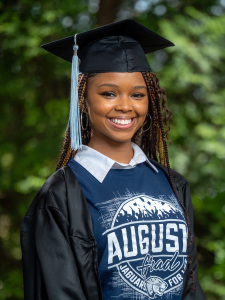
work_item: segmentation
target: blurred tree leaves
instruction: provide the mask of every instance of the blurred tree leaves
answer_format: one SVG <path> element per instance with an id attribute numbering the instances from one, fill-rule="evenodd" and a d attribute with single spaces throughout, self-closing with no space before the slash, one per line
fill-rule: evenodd
<path id="1" fill-rule="evenodd" d="M 53 173 L 59 156 L 68 119 L 70 83 L 70 64 L 41 50 L 39 45 L 93 28 L 102 22 L 100 4 L 98 0 L 52 1 L 4 1 L 0 2 L 0 32 L 1 42 L 0 49 L 1 83 L 0 87 L 1 107 L 0 125 L 2 129 L 0 156 L 0 299 L 23 299 L 23 288 L 19 231 L 22 218 L 26 212 L 34 196 L 47 177 Z M 186 1 L 170 0 L 125 0 L 115 2 L 116 20 L 132 17 L 171 40 L 176 46 L 149 55 L 150 65 L 159 78 L 161 86 L 165 88 L 169 99 L 168 104 L 173 113 L 170 136 L 173 145 L 168 149 L 172 167 L 183 175 L 190 181 L 195 215 L 195 231 L 198 248 L 201 284 L 209 300 L 225 300 L 225 201 L 225 163 L 225 107 L 224 103 L 225 93 L 225 54 L 224 50 L 225 0 L 190 0 Z"/>

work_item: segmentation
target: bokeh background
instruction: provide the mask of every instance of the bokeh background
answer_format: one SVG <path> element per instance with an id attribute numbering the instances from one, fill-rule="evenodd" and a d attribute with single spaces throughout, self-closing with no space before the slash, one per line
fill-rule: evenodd
<path id="1" fill-rule="evenodd" d="M 184 175 L 190 181 L 195 218 L 195 229 L 198 251 L 200 281 L 208 300 L 225 300 L 225 202 L 225 78 L 225 0 L 88 0 L 45 0 L 40 1 L 32 0 L 17 1 L 9 0 L 1 0 L 0 5 L 0 124 L 1 128 L 0 145 L 0 300 L 10 299 L 15 300 L 23 299 L 23 285 L 20 240 L 20 224 L 33 198 L 46 179 L 54 172 L 59 157 L 68 120 L 71 64 L 41 50 L 40 45 L 118 20 L 131 17 L 174 42 L 176 46 L 148 55 L 150 65 L 159 78 L 161 85 L 167 91 L 169 108 L 173 111 L 170 136 L 173 145 L 168 148 L 172 168 Z"/>

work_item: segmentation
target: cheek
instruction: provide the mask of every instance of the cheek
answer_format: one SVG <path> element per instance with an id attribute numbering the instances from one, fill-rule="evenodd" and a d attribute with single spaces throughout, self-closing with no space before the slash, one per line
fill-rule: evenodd
<path id="1" fill-rule="evenodd" d="M 138 115 L 141 117 L 145 115 L 146 115 L 146 114 L 148 110 L 148 98 L 147 100 L 136 104 L 135 107 L 135 109 Z"/>
<path id="2" fill-rule="evenodd" d="M 98 103 L 93 104 L 95 105 L 90 106 L 90 112 L 93 116 L 95 115 L 101 117 L 99 116 L 103 116 L 107 114 L 109 110 L 107 106 L 106 108 L 103 104 L 103 103 L 98 102 Z"/>
<path id="3" fill-rule="evenodd" d="M 111 107 L 105 103 L 106 102 L 99 99 L 97 98 L 99 97 L 93 97 L 89 102 L 89 111 L 90 119 L 91 119 L 93 123 L 101 123 L 104 119 L 107 114 L 108 114 L 111 109 Z"/>

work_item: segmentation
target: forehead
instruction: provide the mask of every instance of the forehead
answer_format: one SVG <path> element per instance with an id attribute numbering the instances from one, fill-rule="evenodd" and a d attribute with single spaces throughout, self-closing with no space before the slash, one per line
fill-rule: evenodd
<path id="1" fill-rule="evenodd" d="M 91 76 L 88 80 L 88 86 L 98 86 L 105 83 L 116 84 L 119 86 L 123 86 L 124 84 L 128 85 L 126 84 L 134 85 L 141 84 L 146 86 L 145 81 L 143 77 L 141 72 L 109 72 L 105 73 L 98 73 L 92 77 Z"/>

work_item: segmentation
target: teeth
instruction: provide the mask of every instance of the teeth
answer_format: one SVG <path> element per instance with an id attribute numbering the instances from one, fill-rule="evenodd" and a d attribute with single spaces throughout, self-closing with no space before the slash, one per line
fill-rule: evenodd
<path id="1" fill-rule="evenodd" d="M 115 119 L 110 119 L 111 121 L 115 123 L 124 125 L 128 124 L 132 122 L 132 119 L 127 120 Z"/>

